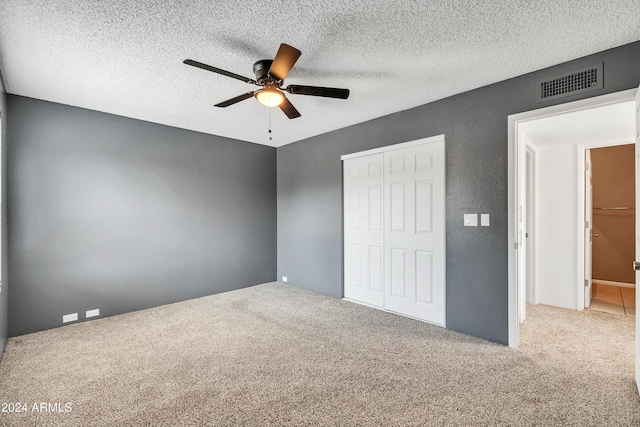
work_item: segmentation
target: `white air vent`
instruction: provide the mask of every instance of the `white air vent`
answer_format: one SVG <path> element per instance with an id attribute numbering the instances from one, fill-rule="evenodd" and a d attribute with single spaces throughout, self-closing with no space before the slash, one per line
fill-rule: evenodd
<path id="1" fill-rule="evenodd" d="M 603 87 L 603 62 L 595 65 L 576 70 L 566 74 L 560 75 L 538 82 L 536 97 L 538 102 L 542 102 L 604 88 Z"/>

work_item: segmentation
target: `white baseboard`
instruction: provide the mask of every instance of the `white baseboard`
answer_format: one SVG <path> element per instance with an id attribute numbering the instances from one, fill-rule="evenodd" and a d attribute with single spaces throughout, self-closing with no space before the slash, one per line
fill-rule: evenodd
<path id="1" fill-rule="evenodd" d="M 631 288 L 635 288 L 637 284 L 633 283 L 630 283 L 611 281 L 597 279 L 593 279 L 592 282 L 594 284 L 612 286 L 624 287 Z"/>

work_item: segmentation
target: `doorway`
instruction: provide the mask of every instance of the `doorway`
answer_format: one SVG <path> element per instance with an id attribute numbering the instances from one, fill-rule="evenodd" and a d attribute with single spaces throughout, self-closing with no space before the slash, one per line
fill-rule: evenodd
<path id="1" fill-rule="evenodd" d="M 592 284 L 593 290 L 590 301 L 585 300 L 585 306 L 592 310 L 606 312 L 617 315 L 628 316 L 635 316 L 635 272 L 630 268 L 635 258 L 635 176 L 635 144 L 589 149 L 591 161 L 592 191 L 592 227 L 591 231 L 592 251 Z"/>
<path id="2" fill-rule="evenodd" d="M 594 167 L 590 158 L 592 151 L 596 157 L 601 179 L 607 150 L 615 150 L 619 147 L 632 147 L 631 155 L 627 160 L 626 168 L 613 164 L 615 180 L 620 178 L 620 173 L 624 168 L 627 190 L 634 191 L 633 146 L 628 144 L 632 141 L 633 125 L 633 102 L 620 102 L 586 110 L 532 120 L 521 125 L 520 129 L 525 145 L 525 173 L 523 190 L 521 222 L 522 246 L 522 281 L 519 302 L 520 324 L 526 319 L 526 303 L 531 302 L 565 308 L 581 310 L 589 307 L 592 290 L 592 260 L 591 251 L 595 234 L 593 227 L 593 213 L 601 220 L 600 210 L 593 210 L 603 204 L 611 205 L 613 201 L 598 200 L 592 203 L 592 175 Z M 633 260 L 633 250 L 627 253 L 626 269 L 633 279 L 633 271 L 629 268 Z M 628 208 L 627 215 L 635 213 L 630 200 L 615 202 Z M 608 133 L 600 131 L 601 122 L 616 123 Z M 583 142 L 593 134 L 607 139 L 599 141 Z M 606 191 L 605 199 L 616 199 L 612 195 L 617 191 Z M 601 235 L 600 240 L 610 239 L 614 232 L 609 230 L 606 237 Z M 533 288 L 535 301 L 525 298 Z M 596 187 L 599 198 L 603 197 L 603 189 Z M 630 241 L 626 241 L 633 249 L 634 242 L 632 236 Z M 532 165 L 532 156 L 536 156 L 536 167 Z M 618 262 L 618 269 L 624 269 L 624 263 Z M 535 190 L 534 185 L 539 191 L 534 201 Z M 616 188 L 623 189 L 619 181 Z M 631 222 L 631 234 L 635 230 Z M 596 253 L 600 246 L 596 241 Z M 597 121 L 591 116 L 599 116 Z"/>
<path id="3" fill-rule="evenodd" d="M 578 310 L 584 309 L 585 260 L 583 255 L 585 248 L 585 196 L 584 191 L 585 175 L 579 172 L 585 161 L 586 149 L 632 142 L 635 137 L 634 101 L 636 90 L 630 90 L 509 116 L 509 234 L 514 237 L 509 249 L 509 345 L 517 348 L 519 323 L 526 318 L 526 300 L 547 304 L 550 297 L 557 299 L 555 305 Z M 569 285 L 559 289 L 543 288 L 550 278 L 544 276 L 543 271 L 552 271 L 553 279 Z M 552 235 L 562 235 L 561 245 L 544 235 L 543 230 Z M 617 107 L 629 113 L 605 116 L 605 110 L 614 111 Z M 616 120 L 624 116 L 628 122 L 622 126 Z M 536 175 L 532 181 L 527 168 Z M 554 213 L 542 212 L 543 209 L 554 209 Z M 589 127 L 599 121 L 600 128 Z M 558 176 L 571 178 L 559 180 Z"/>
<path id="4" fill-rule="evenodd" d="M 551 205 L 565 221 L 554 219 L 545 227 L 541 226 L 542 214 L 537 218 L 536 247 L 536 267 L 542 262 L 539 255 L 543 254 L 567 273 L 573 268 L 575 285 L 572 303 L 570 292 L 562 296 L 568 308 L 583 310 L 585 306 L 585 286 L 590 291 L 591 280 L 585 273 L 585 245 L 590 241 L 584 237 L 591 232 L 585 205 L 585 174 L 581 173 L 587 159 L 587 149 L 598 147 L 634 143 L 634 154 L 636 205 L 634 245 L 635 253 L 633 266 L 636 282 L 640 282 L 640 220 L 639 208 L 640 192 L 640 88 L 638 88 L 513 115 L 508 117 L 508 190 L 508 231 L 515 241 L 509 242 L 508 324 L 509 330 L 509 346 L 518 348 L 520 316 L 520 295 L 525 292 L 524 274 L 527 261 L 527 246 L 522 239 L 525 234 L 527 203 L 526 180 L 526 136 L 533 137 L 528 126 L 544 119 L 544 125 L 540 129 L 553 129 L 555 124 L 579 116 L 582 120 L 561 128 L 566 134 L 556 134 L 555 144 L 551 145 L 567 158 L 572 149 L 577 162 L 552 162 L 548 168 L 540 167 L 543 156 L 539 143 L 536 155 L 536 211 L 540 214 L 541 196 L 548 194 L 539 185 L 544 177 L 548 178 L 560 174 L 574 174 L 577 178 L 577 197 L 556 198 L 557 205 Z M 566 223 L 567 212 L 577 213 L 577 219 L 574 223 L 574 238 L 563 239 L 570 247 L 548 246 L 549 252 L 560 254 L 573 254 L 574 258 L 560 262 L 542 249 L 541 229 L 553 228 L 566 235 L 572 227 Z M 635 315 L 635 372 L 636 386 L 640 389 L 640 319 Z M 536 291 L 541 303 L 542 297 L 540 272 L 548 270 L 538 268 L 536 276 Z M 619 116 L 605 114 L 617 108 L 624 110 Z M 557 144 L 558 135 L 564 135 L 564 144 Z M 554 189 L 563 181 L 554 180 L 550 187 Z M 572 148 L 569 143 L 574 136 L 579 136 Z M 572 207 L 567 208 L 566 201 L 575 202 Z M 618 122 L 620 118 L 626 119 L 626 126 Z M 614 129 L 621 131 L 622 135 L 615 136 Z M 572 245 L 577 242 L 577 251 L 572 251 Z M 588 134 L 580 133 L 586 128 L 591 130 Z M 636 293 L 636 305 L 640 300 L 640 294 Z M 590 126 L 599 121 L 600 127 Z"/>

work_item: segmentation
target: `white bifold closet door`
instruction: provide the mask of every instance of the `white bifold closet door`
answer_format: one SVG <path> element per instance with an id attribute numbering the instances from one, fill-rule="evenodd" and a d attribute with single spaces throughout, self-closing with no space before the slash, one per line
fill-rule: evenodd
<path id="1" fill-rule="evenodd" d="M 350 299 L 383 308 L 383 267 L 383 154 L 376 154 L 356 158 L 344 163 L 344 243 L 345 261 L 344 266 L 345 276 L 344 297 Z"/>
<path id="2" fill-rule="evenodd" d="M 386 151 L 347 159 L 344 163 L 345 282 L 344 287 L 345 298 L 377 306 L 383 309 L 445 326 L 445 238 L 444 137 L 429 139 L 423 144 L 411 143 L 388 147 Z M 382 222 L 380 229 L 380 211 Z"/>
<path id="3" fill-rule="evenodd" d="M 444 204 L 444 143 L 432 143 L 419 146 L 386 152 L 384 160 L 385 218 L 384 246 L 385 250 L 385 309 L 443 325 L 445 324 L 445 279 L 444 275 L 445 259 Z"/>

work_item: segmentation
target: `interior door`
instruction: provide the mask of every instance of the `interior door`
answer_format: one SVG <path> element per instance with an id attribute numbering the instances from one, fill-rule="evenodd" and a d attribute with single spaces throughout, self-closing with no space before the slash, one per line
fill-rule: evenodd
<path id="1" fill-rule="evenodd" d="M 592 233 L 593 221 L 592 214 L 593 210 L 592 197 L 592 167 L 590 150 L 585 150 L 585 228 L 584 230 L 585 236 L 584 240 L 585 244 L 584 264 L 585 270 L 584 274 L 585 278 L 584 301 L 584 307 L 589 309 L 592 297 Z"/>
<path id="2" fill-rule="evenodd" d="M 524 237 L 526 248 L 526 264 L 525 268 L 526 278 L 526 297 L 525 304 L 537 304 L 535 288 L 535 269 L 534 242 L 535 230 L 534 223 L 535 201 L 535 152 L 527 146 L 526 155 L 526 212 L 525 237 Z M 525 310 L 525 318 L 526 316 L 526 308 Z"/>
<path id="3" fill-rule="evenodd" d="M 523 323 L 526 318 L 526 282 L 527 270 L 528 246 L 526 242 L 526 228 L 528 208 L 527 203 L 527 172 L 526 149 L 517 154 L 518 169 L 524 172 L 524 179 L 518 180 L 518 192 L 519 196 L 518 213 L 518 234 L 517 253 L 518 265 L 517 269 L 518 273 L 518 287 L 517 292 L 518 306 L 518 319 L 519 323 Z"/>
<path id="4" fill-rule="evenodd" d="M 636 94 L 635 106 L 636 126 L 635 154 L 636 156 L 636 181 L 635 185 L 636 191 L 636 233 L 635 257 L 636 263 L 640 260 L 640 172 L 640 86 Z M 635 371 L 636 385 L 640 392 L 640 316 L 636 316 L 636 358 Z M 640 283 L 640 269 L 636 268 L 636 307 L 640 307 L 640 292 L 638 292 L 638 286 Z"/>
<path id="5" fill-rule="evenodd" d="M 444 140 L 391 151 L 384 153 L 385 219 L 385 294 L 384 305 L 385 309 L 444 326 L 445 322 L 445 253 Z"/>
<path id="6" fill-rule="evenodd" d="M 384 294 L 383 289 L 383 266 L 383 154 L 379 153 L 351 159 L 344 161 L 344 267 L 344 297 L 350 299 L 379 307 L 383 307 Z"/>

